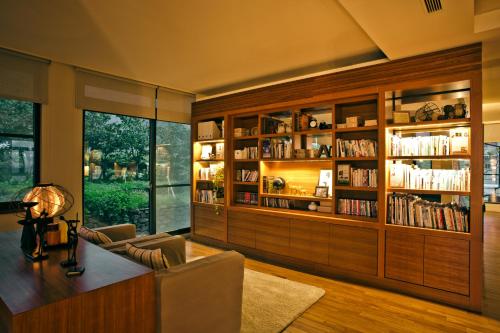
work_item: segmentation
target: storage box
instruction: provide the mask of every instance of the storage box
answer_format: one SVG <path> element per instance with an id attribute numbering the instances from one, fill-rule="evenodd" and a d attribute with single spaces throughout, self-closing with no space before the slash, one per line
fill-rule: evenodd
<path id="1" fill-rule="evenodd" d="M 364 126 L 377 126 L 377 124 L 378 124 L 376 119 L 371 119 L 373 120 L 366 120 Z"/>
<path id="2" fill-rule="evenodd" d="M 346 117 L 346 126 L 349 128 L 353 127 L 357 127 L 361 126 L 362 122 L 362 118 L 359 116 L 354 116 L 350 117 Z"/>
<path id="3" fill-rule="evenodd" d="M 221 138 L 221 133 L 215 121 L 209 121 L 207 122 L 199 122 L 198 125 L 198 140 L 208 140 L 217 139 Z"/>

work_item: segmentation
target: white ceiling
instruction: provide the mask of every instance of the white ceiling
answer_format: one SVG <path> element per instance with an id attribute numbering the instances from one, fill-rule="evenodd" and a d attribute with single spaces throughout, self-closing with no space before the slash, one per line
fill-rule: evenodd
<path id="1" fill-rule="evenodd" d="M 56 0 L 34 1 L 0 0 L 0 46 L 61 62 L 158 85 L 206 95 L 214 94 L 384 58 L 395 59 L 435 51 L 479 41 L 485 41 L 485 100 L 500 102 L 500 49 L 497 45 L 500 37 L 500 22 L 495 19 L 500 12 L 497 0 L 442 0 L 444 10 L 431 14 L 426 13 L 421 0 L 256 0 L 248 1 L 226 0 Z"/>

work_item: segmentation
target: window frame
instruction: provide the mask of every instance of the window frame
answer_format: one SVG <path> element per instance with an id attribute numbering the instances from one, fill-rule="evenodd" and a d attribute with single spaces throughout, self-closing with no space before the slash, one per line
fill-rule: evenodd
<path id="1" fill-rule="evenodd" d="M 10 137 L 28 139 L 33 139 L 34 147 L 33 176 L 33 185 L 40 183 L 40 163 L 41 129 L 41 104 L 29 101 L 27 101 L 33 104 L 33 135 L 0 132 L 0 137 Z M 21 211 L 18 207 L 17 209 L 14 201 L 0 201 L 0 214 L 14 213 Z"/>

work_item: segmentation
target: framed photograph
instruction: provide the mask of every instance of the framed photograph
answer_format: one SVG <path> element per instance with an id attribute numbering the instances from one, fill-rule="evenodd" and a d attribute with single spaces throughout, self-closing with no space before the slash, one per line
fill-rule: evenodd
<path id="1" fill-rule="evenodd" d="M 340 185 L 350 185 L 350 174 L 351 168 L 349 164 L 338 164 L 337 167 L 337 184 Z"/>
<path id="2" fill-rule="evenodd" d="M 396 124 L 403 124 L 410 123 L 411 118 L 410 117 L 410 112 L 408 111 L 393 111 L 393 123 Z"/>
<path id="3" fill-rule="evenodd" d="M 332 170 L 328 169 L 324 169 L 320 170 L 320 175 L 318 183 L 318 186 L 328 187 L 328 195 L 332 196 L 332 183 L 333 179 Z"/>
<path id="4" fill-rule="evenodd" d="M 315 192 L 314 196 L 322 198 L 328 198 L 329 187 L 327 186 L 316 186 L 315 191 Z"/>

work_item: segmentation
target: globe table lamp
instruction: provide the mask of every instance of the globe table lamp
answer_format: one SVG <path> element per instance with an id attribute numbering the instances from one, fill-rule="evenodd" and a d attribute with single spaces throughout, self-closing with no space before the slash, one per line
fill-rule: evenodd
<path id="1" fill-rule="evenodd" d="M 47 225 L 52 222 L 54 217 L 62 215 L 72 207 L 74 200 L 72 195 L 65 189 L 61 186 L 52 184 L 39 184 L 32 187 L 27 187 L 17 192 L 12 201 L 17 204 L 17 208 L 24 208 L 24 218 L 17 222 L 23 226 L 21 241 L 21 247 L 26 257 L 33 261 L 45 260 L 48 256 L 45 250 L 46 246 L 44 236 L 47 229 Z"/>

